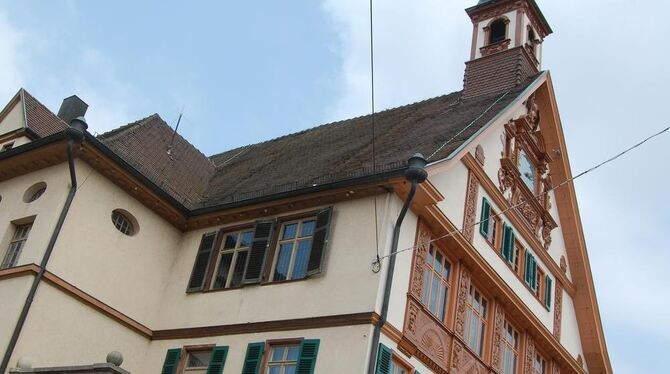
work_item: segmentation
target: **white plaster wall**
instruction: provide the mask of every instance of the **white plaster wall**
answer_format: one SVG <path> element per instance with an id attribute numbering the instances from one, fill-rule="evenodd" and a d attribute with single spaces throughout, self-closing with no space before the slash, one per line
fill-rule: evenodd
<path id="1" fill-rule="evenodd" d="M 13 278 L 0 280 L 0 307 L 0 347 L 3 353 L 8 344 L 17 322 L 19 316 L 34 278 L 34 276 L 30 275 Z"/>
<path id="2" fill-rule="evenodd" d="M 30 217 L 35 217 L 31 231 L 18 260 L 17 266 L 32 263 L 39 264 L 54 228 L 68 192 L 70 181 L 68 168 L 66 162 L 58 165 L 36 171 L 32 173 L 16 177 L 0 183 L 0 195 L 2 199 L 0 203 L 0 258 L 4 258 L 15 228 L 12 222 Z M 38 199 L 31 203 L 24 203 L 23 197 L 27 189 L 39 182 L 44 182 L 48 185 L 45 193 Z"/>
<path id="3" fill-rule="evenodd" d="M 158 313 L 163 290 L 169 276 L 172 263 L 177 254 L 182 233 L 85 163 L 78 161 L 76 165 L 79 187 L 55 247 L 48 269 L 60 277 L 141 323 L 153 327 L 153 316 Z M 111 220 L 112 211 L 118 208 L 126 210 L 136 218 L 139 224 L 139 231 L 133 236 L 124 235 L 115 228 Z"/>
<path id="4" fill-rule="evenodd" d="M 23 357 L 29 358 L 34 367 L 80 365 L 105 362 L 106 354 L 117 349 L 125 356 L 122 367 L 134 373 L 144 373 L 142 366 L 149 341 L 113 320 L 84 305 L 44 281 L 39 288 L 22 332 L 10 361 L 10 368 L 15 367 L 18 360 Z"/>
<path id="5" fill-rule="evenodd" d="M 19 101 L 7 114 L 0 122 L 0 135 L 19 129 L 24 127 L 25 122 L 23 112 L 23 107 Z"/>
<path id="6" fill-rule="evenodd" d="M 549 248 L 548 252 L 552 259 L 560 266 L 560 258 L 564 255 L 567 262 L 568 257 L 563 234 L 559 215 L 554 191 L 548 193 L 552 205 L 549 211 L 552 216 L 559 226 L 552 231 L 552 242 Z M 570 267 L 568 263 L 567 274 L 568 279 L 572 280 Z M 553 181 L 556 183 L 561 181 Z"/>
<path id="7" fill-rule="evenodd" d="M 547 310 L 542 302 L 538 300 L 526 286 L 524 282 L 518 277 L 500 256 L 497 249 L 492 249 L 484 237 L 480 234 L 479 229 L 475 230 L 473 245 L 477 250 L 513 290 L 537 318 L 551 331 L 553 327 L 553 315 L 552 310 Z M 518 239 L 525 249 L 534 254 L 540 268 L 547 274 L 547 267 L 522 238 L 517 235 Z M 477 206 L 477 212 L 481 211 L 482 197 L 485 195 L 496 211 L 500 212 L 500 209 L 485 192 L 480 186 L 479 196 L 480 196 Z M 510 222 L 505 221 L 503 216 L 503 219 L 509 226 Z M 554 278 L 552 277 L 553 283 L 556 284 Z M 477 213 L 478 218 L 480 213 Z"/>
<path id="8" fill-rule="evenodd" d="M 433 175 L 428 179 L 432 184 L 438 188 L 445 199 L 437 204 L 441 211 L 458 227 L 462 227 L 464 218 L 464 210 L 469 171 L 466 166 L 460 162 L 456 162 L 448 171 Z"/>
<path id="9" fill-rule="evenodd" d="M 584 359 L 577 319 L 574 304 L 572 299 L 567 292 L 563 291 L 563 297 L 561 327 L 561 343 L 574 358 L 580 353 Z"/>
<path id="10" fill-rule="evenodd" d="M 199 244 L 203 233 L 215 231 L 217 227 L 186 233 L 170 272 L 171 276 L 164 286 L 163 298 L 154 328 L 171 328 L 273 320 L 331 315 L 373 311 L 380 276 L 371 272 L 371 263 L 375 256 L 374 212 L 373 198 L 364 198 L 335 204 L 331 223 L 325 270 L 322 274 L 305 280 L 285 283 L 261 285 L 250 285 L 237 289 L 205 293 L 185 294 Z M 378 206 L 379 213 L 383 215 L 383 210 Z M 382 225 L 384 221 L 382 216 L 379 221 Z M 245 223 L 237 221 L 234 225 Z"/>
<path id="11" fill-rule="evenodd" d="M 135 373 L 158 373 L 161 369 L 168 349 L 182 347 L 186 345 L 215 344 L 221 346 L 228 346 L 229 350 L 224 369 L 224 373 L 241 373 L 243 366 L 248 343 L 262 342 L 273 339 L 303 338 L 320 340 L 315 369 L 315 373 L 343 373 L 365 373 L 368 352 L 366 348 L 371 331 L 369 325 L 328 328 L 254 334 L 233 335 L 193 339 L 157 341 L 152 342 L 145 359 L 145 366 Z"/>

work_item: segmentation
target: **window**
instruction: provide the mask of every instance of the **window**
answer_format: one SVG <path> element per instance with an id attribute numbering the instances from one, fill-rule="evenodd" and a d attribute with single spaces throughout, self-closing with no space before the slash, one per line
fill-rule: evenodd
<path id="1" fill-rule="evenodd" d="M 536 352 L 536 356 L 534 361 L 533 364 L 533 374 L 547 374 L 547 363 L 545 359 L 541 356 L 541 354 Z"/>
<path id="2" fill-rule="evenodd" d="M 536 168 L 534 164 L 530 159 L 526 152 L 522 149 L 519 153 L 518 162 L 518 168 L 521 175 L 522 180 L 531 191 L 534 195 L 536 193 L 537 179 L 537 172 Z"/>
<path id="3" fill-rule="evenodd" d="M 15 230 L 6 253 L 3 260 L 2 264 L 0 265 L 0 269 L 4 269 L 9 268 L 15 266 L 17 262 L 21 252 L 27 240 L 29 234 L 32 227 L 32 223 L 15 226 Z"/>
<path id="4" fill-rule="evenodd" d="M 117 230 L 126 235 L 131 236 L 135 234 L 136 230 L 132 220 L 131 219 L 129 214 L 120 210 L 114 210 L 111 215 L 112 221 Z"/>
<path id="5" fill-rule="evenodd" d="M 431 245 L 427 255 L 424 273 L 423 288 L 423 303 L 440 321 L 444 321 L 446 311 L 448 296 L 451 264 L 440 251 Z"/>
<path id="6" fill-rule="evenodd" d="M 406 374 L 410 373 L 410 369 L 396 358 L 394 356 L 394 358 L 391 362 L 391 367 L 389 373 L 390 374 Z"/>
<path id="7" fill-rule="evenodd" d="M 23 197 L 23 201 L 27 203 L 31 203 L 35 201 L 41 197 L 46 190 L 47 186 L 45 182 L 40 182 L 33 185 L 25 191 Z"/>
<path id="8" fill-rule="evenodd" d="M 267 365 L 267 374 L 295 374 L 299 357 L 300 347 L 299 345 L 287 345 L 283 346 L 275 346 L 271 347 L 270 353 Z"/>
<path id="9" fill-rule="evenodd" d="M 412 373 L 412 368 L 395 353 L 390 349 L 380 342 L 377 356 L 375 374 L 407 374 Z M 413 372 L 417 374 L 419 372 Z"/>
<path id="10" fill-rule="evenodd" d="M 497 213 L 493 209 L 487 198 L 483 198 L 481 215 L 480 222 L 480 232 L 492 246 L 496 247 L 497 245 L 499 235 L 498 232 L 501 226 L 501 220 Z"/>
<path id="11" fill-rule="evenodd" d="M 9 150 L 13 148 L 14 144 L 14 142 L 12 142 L 4 144 L 0 150 L 0 152 Z"/>
<path id="12" fill-rule="evenodd" d="M 218 259 L 218 263 L 212 288 L 217 289 L 236 287 L 241 286 L 243 282 L 246 263 L 248 255 L 253 239 L 253 229 L 225 233 L 222 249 L 219 252 Z"/>
<path id="13" fill-rule="evenodd" d="M 315 230 L 316 218 L 311 218 L 288 222 L 282 224 L 279 238 L 276 249 L 277 249 L 272 280 L 279 281 L 304 278 L 307 274 L 307 267 L 312 246 L 313 235 Z"/>
<path id="14" fill-rule="evenodd" d="M 465 340 L 468 346 L 481 357 L 483 354 L 486 322 L 487 310 L 487 301 L 480 292 L 472 284 L 470 287 L 468 300 L 466 306 Z"/>
<path id="15" fill-rule="evenodd" d="M 504 321 L 504 331 L 500 352 L 501 356 L 500 363 L 500 374 L 516 374 L 518 365 L 519 333 L 508 321 Z"/>
<path id="16" fill-rule="evenodd" d="M 503 224 L 503 232 L 501 244 L 501 252 L 502 256 L 507 262 L 512 267 L 514 263 L 514 258 L 516 250 L 515 245 L 515 235 L 514 231 L 512 227 L 505 224 Z"/>
<path id="17" fill-rule="evenodd" d="M 186 361 L 184 369 L 184 373 L 199 373 L 206 374 L 210 362 L 211 356 L 211 350 L 205 351 L 197 351 L 189 352 Z"/>
<path id="18" fill-rule="evenodd" d="M 537 263 L 534 256 L 528 251 L 526 251 L 525 259 L 524 280 L 529 287 L 534 291 L 536 291 L 538 287 L 537 274 Z"/>
<path id="19" fill-rule="evenodd" d="M 506 39 L 507 37 L 507 21 L 501 18 L 494 21 L 490 24 L 490 33 L 489 44 L 497 43 Z"/>

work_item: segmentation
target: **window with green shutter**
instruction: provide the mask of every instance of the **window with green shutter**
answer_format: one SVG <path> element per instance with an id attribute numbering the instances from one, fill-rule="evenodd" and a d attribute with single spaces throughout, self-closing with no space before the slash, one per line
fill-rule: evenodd
<path id="1" fill-rule="evenodd" d="M 545 278 L 545 290 L 544 301 L 545 305 L 547 308 L 551 308 L 552 296 L 552 279 L 547 275 Z"/>
<path id="2" fill-rule="evenodd" d="M 513 264 L 514 262 L 514 253 L 515 235 L 513 230 L 511 226 L 504 224 L 503 227 L 503 235 L 501 247 L 502 256 L 508 263 Z"/>
<path id="3" fill-rule="evenodd" d="M 319 346 L 319 339 L 306 339 L 302 341 L 300 348 L 300 352 L 297 367 L 296 374 L 313 374 L 315 369 L 316 362 Z"/>
<path id="4" fill-rule="evenodd" d="M 480 222 L 479 227 L 480 225 L 480 232 L 485 238 L 489 239 L 490 229 L 490 222 L 489 220 L 491 212 L 491 208 L 490 204 L 486 198 L 483 198 L 481 213 Z"/>
<path id="5" fill-rule="evenodd" d="M 380 343 L 377 355 L 376 374 L 391 374 L 392 358 L 392 352 L 389 348 L 384 345 Z"/>
<path id="6" fill-rule="evenodd" d="M 161 373 L 162 374 L 175 374 L 181 358 L 182 350 L 181 348 L 176 348 L 172 349 L 169 349 L 166 354 L 163 367 Z"/>
<path id="7" fill-rule="evenodd" d="M 537 264 L 535 258 L 531 253 L 527 251 L 526 254 L 526 259 L 524 275 L 524 279 L 526 283 L 531 289 L 536 290 L 537 288 Z"/>
<path id="8" fill-rule="evenodd" d="M 259 374 L 262 359 L 265 348 L 265 342 L 259 342 L 257 343 L 250 343 L 247 348 L 242 374 Z"/>
<path id="9" fill-rule="evenodd" d="M 228 346 L 216 346 L 212 351 L 208 367 L 206 374 L 222 374 L 227 356 L 228 352 Z"/>

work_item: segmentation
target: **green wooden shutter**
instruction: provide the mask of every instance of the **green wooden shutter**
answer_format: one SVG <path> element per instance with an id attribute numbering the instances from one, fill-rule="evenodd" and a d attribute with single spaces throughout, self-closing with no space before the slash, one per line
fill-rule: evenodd
<path id="1" fill-rule="evenodd" d="M 531 262 L 532 260 L 532 256 L 527 250 L 525 253 L 524 278 L 524 279 L 526 283 L 530 286 L 531 284 L 530 275 L 532 266 Z"/>
<path id="2" fill-rule="evenodd" d="M 181 357 L 182 352 L 182 348 L 177 348 L 173 349 L 169 349 L 166 354 L 164 365 L 162 369 L 161 374 L 175 374 Z"/>
<path id="3" fill-rule="evenodd" d="M 247 348 L 242 374 L 259 374 L 260 370 L 261 363 L 265 346 L 265 342 L 260 342 L 258 343 L 250 343 Z"/>
<path id="4" fill-rule="evenodd" d="M 552 279 L 547 275 L 545 278 L 545 290 L 544 301 L 547 308 L 551 308 L 552 296 Z"/>
<path id="5" fill-rule="evenodd" d="M 244 278 L 244 284 L 260 283 L 264 269 L 269 246 L 272 239 L 274 221 L 258 221 L 255 226 L 253 242 L 249 251 L 249 255 L 247 260 Z"/>
<path id="6" fill-rule="evenodd" d="M 188 287 L 187 292 L 193 292 L 203 290 L 207 271 L 208 270 L 216 240 L 217 233 L 208 233 L 203 235 L 196 257 Z"/>
<path id="7" fill-rule="evenodd" d="M 319 339 L 312 339 L 310 340 L 303 340 L 300 349 L 300 353 L 298 361 L 296 374 L 313 374 L 315 369 L 315 365 L 317 357 L 319 345 Z"/>
<path id="8" fill-rule="evenodd" d="M 377 355 L 376 374 L 390 374 L 392 358 L 392 351 L 387 347 L 380 343 L 378 353 Z"/>
<path id="9" fill-rule="evenodd" d="M 308 262 L 307 273 L 309 275 L 313 275 L 321 272 L 324 256 L 328 242 L 328 232 L 332 214 L 332 207 L 324 209 L 317 214 L 315 229 L 313 236 L 313 242 Z"/>
<path id="10" fill-rule="evenodd" d="M 207 374 L 222 374 L 227 356 L 228 352 L 228 346 L 218 346 L 214 348 L 210 357 L 210 362 L 207 370 Z"/>
<path id="11" fill-rule="evenodd" d="M 501 246 L 501 251 L 502 255 L 508 262 L 512 263 L 514 244 L 515 236 L 512 227 L 505 224 L 503 224 L 503 234 Z"/>
<path id="12" fill-rule="evenodd" d="M 532 281 L 531 287 L 533 290 L 537 290 L 537 263 L 534 257 L 534 256 L 531 255 L 532 262 L 531 275 L 531 283 Z"/>
<path id="13" fill-rule="evenodd" d="M 486 198 L 483 198 L 481 214 L 480 223 L 480 232 L 484 237 L 489 238 L 490 225 L 489 222 L 491 206 Z"/>

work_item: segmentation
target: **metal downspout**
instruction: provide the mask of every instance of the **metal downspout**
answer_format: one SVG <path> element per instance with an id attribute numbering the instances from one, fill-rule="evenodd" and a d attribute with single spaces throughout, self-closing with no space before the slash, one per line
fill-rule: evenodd
<path id="1" fill-rule="evenodd" d="M 377 356 L 381 330 L 387 319 L 394 271 L 396 260 L 395 255 L 397 252 L 401 225 L 415 195 L 418 184 L 423 183 L 427 178 L 427 174 L 425 167 L 427 162 L 421 154 L 415 154 L 408 162 L 408 168 L 405 173 L 405 177 L 411 184 L 410 190 L 397 219 L 394 227 L 389 258 L 389 265 L 386 272 L 386 277 L 379 323 L 374 328 L 372 339 L 372 343 L 368 365 L 368 374 L 375 374 Z"/>
<path id="2" fill-rule="evenodd" d="M 2 362 L 0 365 L 0 373 L 5 373 L 9 365 L 9 361 L 13 353 L 38 288 L 43 278 L 46 268 L 72 202 L 76 193 L 77 188 L 77 184 L 73 153 L 73 146 L 82 142 L 84 134 L 88 126 L 83 117 L 78 117 L 70 122 L 70 127 L 66 131 L 69 138 L 67 145 L 67 153 L 69 170 L 71 181 L 71 185 L 65 202 L 40 264 L 40 268 L 34 279 L 31 287 L 24 304 L 12 335 L 4 354 Z"/>

